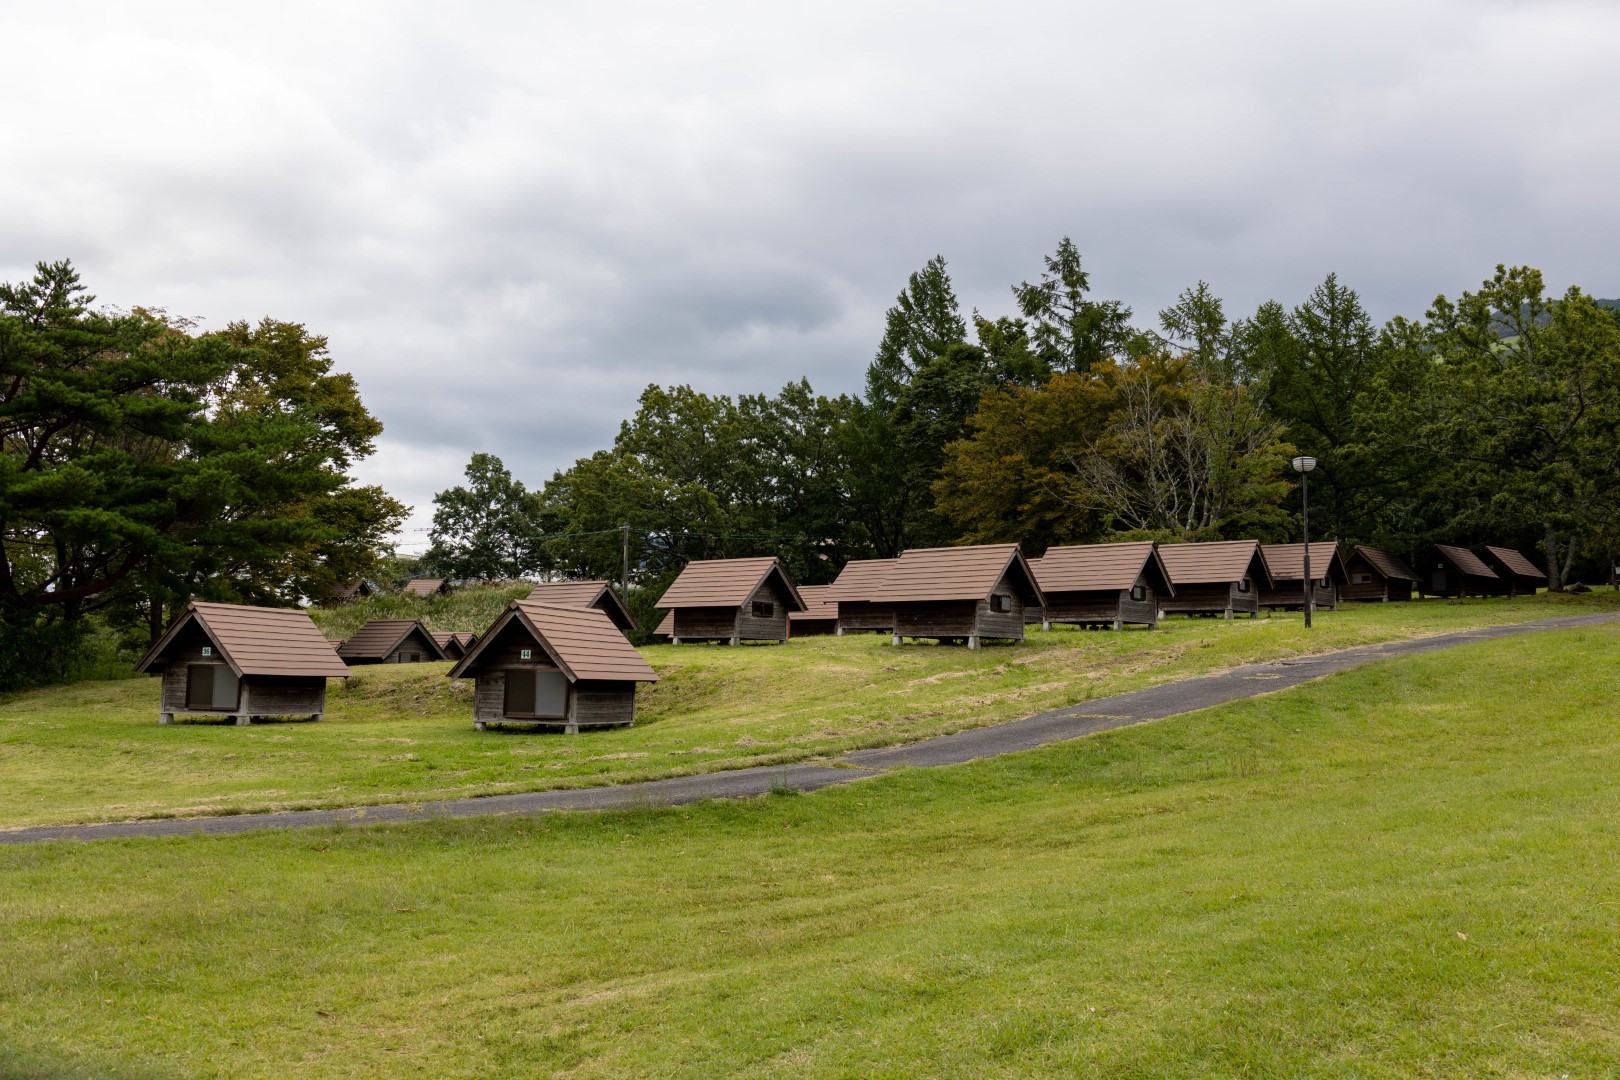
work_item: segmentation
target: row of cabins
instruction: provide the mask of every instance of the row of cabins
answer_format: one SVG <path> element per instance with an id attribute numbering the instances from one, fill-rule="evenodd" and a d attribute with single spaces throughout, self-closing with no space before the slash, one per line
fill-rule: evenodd
<path id="1" fill-rule="evenodd" d="M 990 639 L 1021 640 L 1029 622 L 1103 627 L 1152 626 L 1166 613 L 1232 616 L 1304 603 L 1304 547 L 1237 541 L 1205 544 L 1118 543 L 1054 548 L 1032 563 L 1013 544 L 909 550 L 896 559 L 852 561 L 831 586 L 797 588 L 774 557 L 690 563 L 659 602 L 670 611 L 660 629 L 676 641 L 786 641 L 794 634 L 884 632 L 899 644 L 909 637 L 964 642 L 971 649 Z M 245 725 L 252 717 L 323 716 L 327 678 L 348 678 L 350 664 L 454 661 L 449 676 L 475 680 L 475 725 L 517 722 L 577 731 L 582 727 L 632 724 L 636 686 L 657 678 L 625 636 L 636 626 L 621 598 L 606 581 L 538 585 L 527 599 L 511 602 L 485 634 L 431 632 L 417 619 L 373 620 L 342 644 L 326 640 L 305 612 L 193 601 L 135 668 L 160 677 L 160 724 L 186 712 L 225 716 Z M 1426 579 L 1380 548 L 1311 546 L 1312 600 L 1328 608 L 1343 600 L 1380 601 L 1410 599 L 1414 586 L 1430 596 L 1531 594 L 1546 581 L 1539 568 L 1513 549 L 1438 546 Z"/>

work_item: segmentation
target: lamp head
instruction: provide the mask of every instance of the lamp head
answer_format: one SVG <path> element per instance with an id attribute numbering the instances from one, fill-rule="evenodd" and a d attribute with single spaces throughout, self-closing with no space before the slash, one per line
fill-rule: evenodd
<path id="1" fill-rule="evenodd" d="M 1301 455 L 1292 458 L 1292 466 L 1295 471 L 1302 474 L 1310 472 L 1314 470 L 1317 464 L 1317 458 L 1305 455 Z"/>

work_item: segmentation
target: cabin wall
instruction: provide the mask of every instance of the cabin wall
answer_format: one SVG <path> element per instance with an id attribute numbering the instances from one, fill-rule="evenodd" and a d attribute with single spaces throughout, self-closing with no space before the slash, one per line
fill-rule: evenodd
<path id="1" fill-rule="evenodd" d="M 1303 581 L 1283 579 L 1275 583 L 1272 588 L 1261 590 L 1260 605 L 1274 609 L 1294 609 L 1303 607 Z M 1340 597 L 1340 586 L 1330 578 L 1327 586 L 1322 585 L 1319 579 L 1313 583 L 1312 594 L 1317 610 L 1336 610 Z"/>
<path id="2" fill-rule="evenodd" d="M 972 601 L 934 601 L 897 603 L 893 605 L 895 635 L 902 637 L 967 638 L 977 633 L 977 604 Z M 1022 637 L 1022 616 L 1020 611 L 1018 628 Z"/>
<path id="3" fill-rule="evenodd" d="M 421 658 L 417 662 L 428 662 L 436 659 L 434 644 L 418 629 L 414 629 L 383 659 L 383 663 L 402 663 L 401 654 L 414 654 Z"/>
<path id="4" fill-rule="evenodd" d="M 1348 601 L 1382 601 L 1388 599 L 1395 599 L 1393 586 L 1397 584 L 1387 579 L 1367 561 L 1358 556 L 1353 556 L 1347 563 L 1347 581 L 1341 587 L 1341 599 Z M 1402 583 L 1407 585 L 1407 599 L 1410 594 L 1410 583 Z"/>
<path id="5" fill-rule="evenodd" d="M 672 639 L 687 640 L 698 640 L 713 639 L 730 640 L 738 631 L 738 609 L 731 607 L 706 607 L 702 608 L 673 608 Z"/>
<path id="6" fill-rule="evenodd" d="M 227 666 L 215 648 L 211 656 L 203 656 L 203 647 L 212 647 L 212 642 L 196 623 L 192 622 L 170 644 L 162 656 L 163 669 L 160 681 L 160 713 L 167 714 L 191 712 L 227 715 L 237 710 L 233 709 L 201 709 L 188 707 L 187 700 L 188 669 L 194 664 Z"/>
<path id="7" fill-rule="evenodd" d="M 789 595 L 779 582 L 776 575 L 772 573 L 750 596 L 737 612 L 737 635 L 740 640 L 786 641 L 788 637 L 787 618 L 790 601 Z M 752 607 L 755 602 L 771 603 L 772 614 L 768 616 L 754 616 Z"/>
<path id="8" fill-rule="evenodd" d="M 1126 624 L 1155 626 L 1157 621 L 1158 599 L 1155 589 L 1143 583 L 1144 597 L 1141 601 L 1131 599 L 1131 590 L 1099 590 L 1046 593 L 1047 621 L 1056 623 L 1095 624 L 1111 625 L 1117 621 Z"/>
<path id="9" fill-rule="evenodd" d="M 635 682 L 600 682 L 583 680 L 574 684 L 570 695 L 569 718 L 571 723 L 582 726 L 613 725 L 633 725 L 636 686 Z"/>
<path id="10" fill-rule="evenodd" d="M 1236 613 L 1257 613 L 1259 605 L 1258 590 L 1252 587 L 1247 593 L 1240 591 L 1239 582 L 1206 584 L 1176 584 L 1176 595 L 1163 597 L 1160 601 L 1160 609 L 1167 613 L 1202 613 L 1209 612 L 1222 613 L 1229 609 Z"/>
<path id="11" fill-rule="evenodd" d="M 790 636 L 794 638 L 813 636 L 830 635 L 834 633 L 837 627 L 837 620 L 829 618 L 800 618 L 789 620 Z"/>
<path id="12" fill-rule="evenodd" d="M 1010 609 L 1005 612 L 997 612 L 993 610 L 989 599 L 979 601 L 976 605 L 977 634 L 982 638 L 1000 638 L 1022 641 L 1024 637 L 1024 603 L 1021 596 L 1004 579 L 996 585 L 990 596 L 1005 598 Z"/>
<path id="13" fill-rule="evenodd" d="M 242 698 L 239 711 L 245 715 L 318 715 L 324 713 L 327 685 L 326 679 L 321 677 L 270 676 L 247 676 L 242 681 Z"/>
<path id="14" fill-rule="evenodd" d="M 893 631 L 895 623 L 894 605 L 880 604 L 864 601 L 841 601 L 837 603 L 838 616 L 837 623 L 840 630 L 847 632 Z"/>

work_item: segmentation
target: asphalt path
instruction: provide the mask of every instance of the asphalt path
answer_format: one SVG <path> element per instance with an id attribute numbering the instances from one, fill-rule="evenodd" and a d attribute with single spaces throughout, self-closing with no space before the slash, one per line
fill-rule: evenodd
<path id="1" fill-rule="evenodd" d="M 1443 650 L 1474 642 L 1602 624 L 1620 616 L 1595 614 L 1470 630 L 1252 665 L 1090 701 L 1020 719 L 899 746 L 856 751 L 822 762 L 749 768 L 685 777 L 608 786 L 349 808 L 57 826 L 35 826 L 0 832 L 0 845 L 51 841 L 237 834 L 264 829 L 411 822 L 484 816 L 677 805 L 707 800 L 753 797 L 784 789 L 805 792 L 877 775 L 894 768 L 943 766 L 976 761 L 1265 694 L 1381 660 Z"/>

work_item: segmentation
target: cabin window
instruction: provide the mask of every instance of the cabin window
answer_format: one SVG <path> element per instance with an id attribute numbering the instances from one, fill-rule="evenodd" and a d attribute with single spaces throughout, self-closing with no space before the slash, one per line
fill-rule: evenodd
<path id="1" fill-rule="evenodd" d="M 1246 594 L 1250 592 L 1252 587 L 1251 579 L 1244 577 L 1238 581 L 1238 592 Z"/>
<path id="2" fill-rule="evenodd" d="M 1134 585 L 1129 593 L 1132 601 L 1140 602 L 1145 601 L 1147 590 L 1145 585 L 1141 584 Z"/>
<path id="3" fill-rule="evenodd" d="M 1352 582 L 1355 584 L 1366 584 L 1370 583 L 1371 575 L 1364 573 L 1352 574 Z"/>
<path id="4" fill-rule="evenodd" d="M 756 618 L 770 618 L 774 617 L 774 603 L 769 601 L 754 601 L 752 604 L 752 615 Z"/>
<path id="5" fill-rule="evenodd" d="M 561 672 L 518 669 L 505 672 L 504 713 L 509 716 L 563 718 L 567 711 L 567 679 Z"/>
<path id="6" fill-rule="evenodd" d="M 188 666 L 186 707 L 194 709 L 231 709 L 237 706 L 239 694 L 239 679 L 226 665 L 200 664 Z"/>
<path id="7" fill-rule="evenodd" d="M 1012 609 L 1012 597 L 1001 594 L 994 594 L 990 599 L 990 611 L 1000 613 L 1009 613 Z"/>

